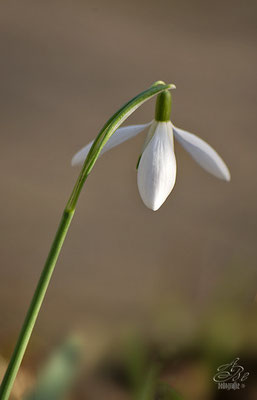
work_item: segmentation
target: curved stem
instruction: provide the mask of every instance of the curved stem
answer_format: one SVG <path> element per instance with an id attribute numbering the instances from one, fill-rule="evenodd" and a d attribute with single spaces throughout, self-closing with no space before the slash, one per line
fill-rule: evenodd
<path id="1" fill-rule="evenodd" d="M 3 380 L 0 387 L 0 400 L 7 400 L 9 396 L 15 379 L 27 347 L 43 301 L 53 272 L 61 249 L 71 222 L 80 193 L 85 181 L 92 169 L 104 145 L 119 126 L 141 105 L 150 98 L 166 89 L 169 89 L 173 86 L 164 84 L 158 82 L 154 85 L 131 100 L 127 103 L 110 118 L 104 126 L 95 140 L 86 159 L 64 211 L 55 237 L 35 291 L 21 330 L 14 350 Z"/>
<path id="2" fill-rule="evenodd" d="M 84 183 L 92 169 L 103 147 L 108 140 L 111 136 L 116 130 L 133 112 L 145 102 L 154 96 L 166 90 L 172 89 L 175 85 L 156 82 L 157 83 L 153 85 L 148 89 L 136 96 L 128 102 L 113 115 L 106 123 L 99 133 L 94 142 L 88 154 L 74 188 L 70 198 L 67 204 L 67 208 L 74 209 L 76 205 L 79 195 Z"/>

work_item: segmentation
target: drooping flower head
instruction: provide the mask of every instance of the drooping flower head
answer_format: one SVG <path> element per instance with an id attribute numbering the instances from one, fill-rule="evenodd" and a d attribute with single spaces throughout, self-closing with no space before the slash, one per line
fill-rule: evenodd
<path id="1" fill-rule="evenodd" d="M 175 127 L 170 121 L 171 105 L 171 96 L 170 91 L 166 90 L 157 95 L 155 117 L 153 121 L 148 124 L 127 126 L 117 129 L 102 149 L 101 154 L 129 139 L 135 136 L 148 127 L 149 128 L 142 151 L 137 164 L 137 182 L 140 195 L 145 205 L 149 208 L 155 211 L 159 209 L 166 199 L 174 187 L 176 179 L 176 159 L 174 149 L 174 138 L 179 142 L 198 164 L 207 171 L 218 178 L 228 181 L 230 180 L 230 173 L 225 163 L 215 150 L 208 144 L 197 136 L 193 134 Z M 72 165 L 82 164 L 85 160 L 93 142 L 92 142 L 76 153 L 72 160 Z"/>

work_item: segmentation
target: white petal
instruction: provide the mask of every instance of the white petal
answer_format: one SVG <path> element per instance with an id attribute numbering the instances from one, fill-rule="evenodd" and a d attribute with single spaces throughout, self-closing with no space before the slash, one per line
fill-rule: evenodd
<path id="1" fill-rule="evenodd" d="M 201 139 L 195 135 L 186 131 L 182 130 L 178 128 L 173 125 L 174 136 L 177 140 L 190 154 L 194 160 L 198 163 L 206 170 L 218 178 L 228 181 L 230 180 L 230 173 L 227 166 L 222 159 L 218 154 L 211 146 Z"/>
<path id="2" fill-rule="evenodd" d="M 139 192 L 144 203 L 147 207 L 155 211 L 155 210 L 159 209 L 170 193 L 174 186 L 176 178 L 176 161 L 174 152 L 174 148 L 172 126 L 170 122 L 159 122 L 156 126 L 156 131 L 143 152 L 139 165 L 137 179 Z"/>
<path id="3" fill-rule="evenodd" d="M 101 155 L 112 148 L 122 143 L 131 138 L 132 138 L 142 131 L 152 123 L 146 123 L 148 124 L 126 126 L 118 129 L 117 129 L 111 137 L 107 142 L 103 148 L 100 154 Z M 78 165 L 79 164 L 83 164 L 94 141 L 93 141 L 76 153 L 72 159 L 72 163 L 71 161 L 72 166 Z"/>

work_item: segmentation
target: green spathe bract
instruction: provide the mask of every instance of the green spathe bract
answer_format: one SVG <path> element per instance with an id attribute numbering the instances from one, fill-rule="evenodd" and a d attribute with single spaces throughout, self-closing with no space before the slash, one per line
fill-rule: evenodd
<path id="1" fill-rule="evenodd" d="M 7 400 L 9 396 L 15 379 L 27 347 L 43 301 L 62 246 L 69 228 L 81 190 L 99 155 L 104 145 L 120 125 L 139 107 L 146 101 L 164 91 L 172 88 L 175 86 L 158 81 L 148 89 L 139 94 L 127 103 L 121 108 L 109 119 L 100 132 L 94 142 L 86 159 L 64 211 L 55 237 L 48 256 L 33 297 L 18 339 L 16 345 L 0 388 L 0 400 Z"/>

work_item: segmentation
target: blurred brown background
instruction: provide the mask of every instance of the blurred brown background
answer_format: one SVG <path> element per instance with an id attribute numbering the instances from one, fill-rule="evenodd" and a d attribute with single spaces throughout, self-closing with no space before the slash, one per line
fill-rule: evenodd
<path id="1" fill-rule="evenodd" d="M 40 354 L 54 344 L 59 337 L 71 329 L 124 326 L 151 328 L 159 326 L 163 313 L 169 318 L 174 308 L 179 315 L 174 337 L 191 336 L 203 325 L 210 326 L 208 321 L 214 307 L 229 308 L 239 319 L 238 330 L 243 329 L 247 315 L 255 306 L 257 269 L 256 232 L 256 172 L 257 168 L 256 101 L 256 2 L 187 0 L 153 1 L 19 1 L 4 2 L 0 4 L 1 89 L 0 93 L 1 175 L 0 222 L 1 226 L 0 315 L 0 351 L 5 357 L 9 357 L 57 226 L 62 211 L 79 171 L 70 167 L 70 160 L 75 152 L 94 137 L 110 115 L 127 100 L 159 79 L 176 84 L 177 90 L 173 92 L 172 121 L 178 126 L 197 134 L 211 144 L 225 159 L 232 173 L 232 182 L 227 184 L 207 174 L 176 144 L 178 170 L 177 183 L 171 195 L 161 209 L 154 213 L 144 207 L 137 191 L 135 166 L 144 138 L 143 134 L 106 154 L 96 165 L 86 184 L 35 330 L 32 342 L 25 359 L 25 365 L 35 365 Z M 145 123 L 153 118 L 154 101 L 150 101 L 134 114 L 127 123 Z M 252 338 L 257 333 L 251 328 Z"/>

